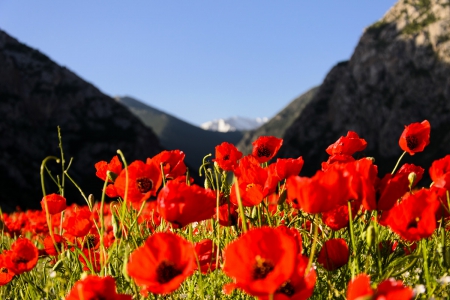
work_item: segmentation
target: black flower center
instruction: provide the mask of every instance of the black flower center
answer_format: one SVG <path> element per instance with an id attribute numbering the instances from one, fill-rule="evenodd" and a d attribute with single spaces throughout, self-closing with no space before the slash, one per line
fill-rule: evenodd
<path id="1" fill-rule="evenodd" d="M 94 248 L 96 244 L 96 236 L 93 234 L 88 234 L 86 237 L 85 242 L 87 247 L 90 248 Z"/>
<path id="2" fill-rule="evenodd" d="M 229 160 L 230 158 L 231 157 L 227 154 L 228 155 L 223 156 L 223 160 Z"/>
<path id="3" fill-rule="evenodd" d="M 0 270 L 1 273 L 8 273 L 8 269 L 6 267 L 2 267 Z"/>
<path id="4" fill-rule="evenodd" d="M 150 179 L 146 177 L 141 177 L 136 179 L 137 189 L 138 189 L 140 193 L 144 194 L 148 192 L 152 189 L 153 185 L 153 181 Z"/>
<path id="5" fill-rule="evenodd" d="M 419 145 L 419 141 L 417 137 L 413 135 L 409 136 L 407 136 L 406 139 L 407 147 L 411 150 L 412 150 L 416 149 Z"/>
<path id="6" fill-rule="evenodd" d="M 24 263 L 28 263 L 29 261 L 30 260 L 23 256 L 16 256 L 12 258 L 12 260 L 15 264 Z"/>
<path id="7" fill-rule="evenodd" d="M 164 284 L 170 281 L 174 278 L 182 273 L 182 271 L 177 269 L 172 262 L 168 261 L 162 261 L 158 266 L 156 270 L 157 280 L 159 283 Z"/>
<path id="8" fill-rule="evenodd" d="M 260 157 L 270 157 L 271 155 L 271 151 L 264 145 L 262 145 L 258 147 L 257 152 L 257 156 Z"/>
<path id="9" fill-rule="evenodd" d="M 256 258 L 256 264 L 254 265 L 253 272 L 253 279 L 257 280 L 266 278 L 269 273 L 274 269 L 274 267 L 273 263 L 269 261 L 258 256 Z"/>
<path id="10" fill-rule="evenodd" d="M 280 288 L 276 292 L 284 294 L 290 297 L 294 295 L 295 294 L 295 290 L 291 283 L 288 281 L 286 282 L 280 286 Z"/>
<path id="11" fill-rule="evenodd" d="M 417 228 L 418 227 L 418 223 L 420 220 L 418 217 L 414 219 L 409 222 L 407 226 L 407 229 L 413 228 Z"/>

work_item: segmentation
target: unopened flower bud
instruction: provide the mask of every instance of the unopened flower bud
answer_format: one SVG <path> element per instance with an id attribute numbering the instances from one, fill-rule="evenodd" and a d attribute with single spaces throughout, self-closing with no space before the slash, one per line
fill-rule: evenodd
<path id="1" fill-rule="evenodd" d="M 411 190 L 416 180 L 417 176 L 418 175 L 414 172 L 410 172 L 412 173 L 409 173 L 408 177 L 409 183 L 409 189 Z"/>
<path id="2" fill-rule="evenodd" d="M 372 163 L 375 163 L 375 158 L 373 157 L 366 157 L 366 159 L 368 159 L 372 161 Z"/>
<path id="3" fill-rule="evenodd" d="M 374 235 L 375 235 L 374 228 L 371 224 L 366 231 L 366 236 L 367 248 L 370 249 L 371 245 L 372 244 Z"/>
<path id="4" fill-rule="evenodd" d="M 90 194 L 88 197 L 89 206 L 92 207 L 93 207 L 95 199 L 93 195 L 94 194 Z"/>
<path id="5" fill-rule="evenodd" d="M 209 180 L 207 176 L 204 181 L 204 188 L 209 189 L 213 188 L 212 187 L 212 184 L 210 180 Z"/>
<path id="6" fill-rule="evenodd" d="M 108 170 L 107 171 L 107 178 L 113 182 L 114 182 L 118 175 L 115 173 Z"/>

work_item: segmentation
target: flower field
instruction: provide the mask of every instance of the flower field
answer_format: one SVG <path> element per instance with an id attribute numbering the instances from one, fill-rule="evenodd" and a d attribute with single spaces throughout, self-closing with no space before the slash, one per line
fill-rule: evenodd
<path id="1" fill-rule="evenodd" d="M 120 150 L 106 161 L 96 163 L 92 170 L 104 184 L 103 191 L 88 195 L 80 189 L 87 205 L 68 205 L 63 191 L 67 184 L 78 185 L 70 176 L 70 162 L 66 163 L 60 140 L 61 157 L 47 157 L 42 161 L 41 174 L 43 197 L 41 203 L 42 210 L 1 214 L 0 299 L 105 299 L 118 300 L 141 299 L 352 299 L 448 299 L 450 295 L 450 242 L 449 225 L 450 155 L 435 160 L 430 167 L 401 163 L 402 157 L 425 151 L 430 141 L 430 122 L 426 121 L 409 124 L 399 136 L 399 147 L 404 151 L 390 174 L 379 174 L 375 159 L 370 157 L 355 159 L 353 155 L 366 149 L 367 142 L 355 132 L 350 131 L 324 150 L 330 155 L 313 177 L 298 176 L 304 164 L 303 158 L 274 159 L 284 140 L 270 136 L 262 136 L 253 143 L 253 152 L 245 157 L 234 145 L 224 142 L 216 147 L 215 154 L 206 156 L 199 171 L 203 182 L 194 182 L 186 171 L 185 154 L 179 150 L 164 151 L 153 157 L 128 163 Z M 424 188 L 420 182 L 426 171 L 432 179 L 432 185 Z M 61 167 L 61 174 L 52 174 L 47 166 L 58 163 Z M 45 193 L 50 183 L 57 193 Z"/>

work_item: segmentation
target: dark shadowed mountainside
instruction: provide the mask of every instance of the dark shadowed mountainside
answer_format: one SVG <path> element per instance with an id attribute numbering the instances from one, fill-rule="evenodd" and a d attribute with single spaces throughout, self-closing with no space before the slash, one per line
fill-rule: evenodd
<path id="1" fill-rule="evenodd" d="M 403 162 L 412 162 L 428 169 L 432 161 L 450 153 L 450 9 L 448 1 L 431 0 L 427 1 L 412 0 L 406 1 L 401 0 L 396 3 L 381 20 L 366 29 L 349 61 L 340 63 L 331 70 L 313 98 L 304 109 L 300 115 L 286 131 L 280 155 L 286 157 L 304 156 L 305 163 L 302 174 L 310 175 L 320 168 L 320 162 L 327 160 L 326 147 L 351 130 L 355 131 L 369 143 L 363 155 L 374 156 L 382 174 L 391 171 L 402 151 L 397 143 L 405 125 L 427 119 L 431 124 L 431 142 L 424 152 L 411 156 L 407 155 Z"/>
<path id="2" fill-rule="evenodd" d="M 61 128 L 63 145 L 67 164 L 72 156 L 74 160 L 68 172 L 88 196 L 91 192 L 98 199 L 101 194 L 102 181 L 95 176 L 94 164 L 101 160 L 110 160 L 116 153 L 117 149 L 121 149 L 129 162 L 135 159 L 145 159 L 163 150 L 158 139 L 151 129 L 146 126 L 124 107 L 66 68 L 59 66 L 42 53 L 23 44 L 0 30 L 0 182 L 1 188 L 0 205 L 3 210 L 11 211 L 18 206 L 22 208 L 39 208 L 42 196 L 39 172 L 41 163 L 48 155 L 59 156 L 60 152 L 58 147 L 57 126 Z M 79 202 L 83 201 L 79 193 L 66 178 L 67 190 L 66 194 L 68 202 Z M 48 164 L 53 171 L 60 172 L 61 166 L 52 161 Z M 47 183 L 47 193 L 56 192 L 56 185 Z M 50 178 L 46 176 L 46 181 L 50 183 Z"/>

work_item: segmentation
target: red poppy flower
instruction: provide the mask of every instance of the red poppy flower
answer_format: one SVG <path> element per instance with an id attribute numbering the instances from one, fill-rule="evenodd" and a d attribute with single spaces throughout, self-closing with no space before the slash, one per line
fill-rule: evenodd
<path id="1" fill-rule="evenodd" d="M 36 266 L 38 259 L 38 250 L 34 244 L 30 240 L 26 238 L 18 238 L 11 246 L 11 250 L 5 252 L 4 262 L 9 270 L 18 275 L 22 273 L 30 271 Z"/>
<path id="2" fill-rule="evenodd" d="M 420 123 L 413 123 L 405 127 L 405 128 L 401 135 L 399 140 L 399 144 L 401 149 L 407 152 L 411 155 L 414 155 L 415 153 L 422 152 L 427 145 L 429 144 L 430 140 L 430 130 L 431 132 L 430 124 L 426 119 Z"/>
<path id="3" fill-rule="evenodd" d="M 352 207 L 356 214 L 362 204 L 366 210 L 372 210 L 376 209 L 376 198 L 375 187 L 378 181 L 377 173 L 378 173 L 377 167 L 371 159 L 363 158 L 361 159 L 345 163 L 334 163 L 327 168 L 325 172 L 330 172 L 331 170 L 335 170 L 348 181 L 348 187 L 347 200 L 351 200 Z"/>
<path id="4" fill-rule="evenodd" d="M 63 196 L 56 194 L 52 194 L 44 196 L 41 202 L 41 206 L 43 211 L 46 211 L 46 207 L 47 205 L 48 213 L 52 215 L 53 215 L 63 211 L 67 207 L 66 204 L 66 200 Z"/>
<path id="5" fill-rule="evenodd" d="M 433 186 L 439 188 L 450 189 L 450 155 L 446 155 L 444 158 L 436 160 L 433 162 L 429 170 L 429 172 L 430 176 L 433 181 Z"/>
<path id="6" fill-rule="evenodd" d="M 349 222 L 348 205 L 346 204 L 326 212 L 322 212 L 322 219 L 323 223 L 332 229 L 332 230 L 336 231 L 346 227 L 349 225 Z M 359 206 L 353 205 L 352 206 L 352 214 L 353 218 L 355 217 L 359 209 Z"/>
<path id="7" fill-rule="evenodd" d="M 147 200 L 152 196 L 156 196 L 156 193 L 162 183 L 162 178 L 160 170 L 156 163 L 151 163 L 147 164 L 141 161 L 137 160 L 128 166 L 128 181 L 127 200 L 133 203 L 140 203 Z M 126 171 L 124 168 L 117 178 L 114 184 L 116 190 L 119 196 L 125 199 L 126 181 Z"/>
<path id="8" fill-rule="evenodd" d="M 436 228 L 436 220 L 435 215 L 440 205 L 436 195 L 432 190 L 422 189 L 412 194 L 411 192 L 404 195 L 400 203 L 398 203 L 391 209 L 383 214 L 379 222 L 384 226 L 388 226 L 402 238 L 408 241 L 416 241 L 431 236 Z"/>
<path id="9" fill-rule="evenodd" d="M 66 246 L 66 243 L 65 238 L 57 234 L 53 234 L 53 239 L 49 234 L 44 240 L 44 249 L 46 254 L 51 256 L 55 256 L 58 255 L 58 251 L 61 252 L 62 248 Z M 56 249 L 57 246 L 59 250 Z M 56 243 L 56 248 L 55 246 Z"/>
<path id="10" fill-rule="evenodd" d="M 357 198 L 351 194 L 353 192 L 350 188 L 350 179 L 343 175 L 345 175 L 344 169 L 334 168 L 330 168 L 325 172 L 319 171 L 311 178 L 295 176 L 292 176 L 287 179 L 287 202 L 291 204 L 294 208 L 300 209 L 308 213 L 314 214 L 329 211 L 341 205 L 346 205 L 348 200 Z"/>
<path id="11" fill-rule="evenodd" d="M 104 192 L 105 192 L 106 195 L 111 198 L 119 197 L 119 195 L 114 185 L 115 184 L 108 184 Z"/>
<path id="12" fill-rule="evenodd" d="M 331 271 L 335 270 L 347 264 L 349 259 L 349 251 L 348 246 L 345 240 L 340 238 L 332 239 L 325 242 L 318 255 L 317 262 L 321 264 L 326 270 Z"/>
<path id="13" fill-rule="evenodd" d="M 284 225 L 281 225 L 277 228 L 282 231 L 292 236 L 296 240 L 297 244 L 298 255 L 299 254 L 301 254 L 302 250 L 302 237 L 300 233 L 296 228 L 292 227 L 290 227 L 290 228 Z"/>
<path id="14" fill-rule="evenodd" d="M 212 160 L 217 163 L 221 169 L 225 170 L 226 171 L 231 171 L 237 166 L 238 160 L 242 157 L 242 153 L 232 144 L 227 142 L 223 142 L 223 143 L 215 147 L 215 159 Z"/>
<path id="15" fill-rule="evenodd" d="M 378 300 L 409 300 L 413 298 L 413 292 L 411 288 L 403 285 L 402 281 L 397 281 L 393 278 L 385 280 L 379 284 L 376 290 L 373 290 L 370 285 L 370 277 L 365 274 L 360 274 L 350 281 L 348 285 L 347 294 L 347 300 L 369 299 Z"/>
<path id="16" fill-rule="evenodd" d="M 173 150 L 169 151 L 165 150 L 152 158 L 147 160 L 147 164 L 153 163 L 160 169 L 162 164 L 163 173 L 164 171 L 165 178 L 169 179 L 173 179 L 185 174 L 187 168 L 184 162 L 185 154 L 183 151 L 177 150 Z"/>
<path id="17" fill-rule="evenodd" d="M 363 299 L 363 297 L 368 297 L 368 299 L 372 299 L 371 297 L 374 293 L 370 285 L 370 277 L 365 274 L 361 274 L 357 276 L 354 279 L 349 282 L 347 292 L 347 300 L 350 300 Z"/>
<path id="18" fill-rule="evenodd" d="M 76 237 L 84 237 L 91 229 L 93 225 L 93 221 L 91 219 L 91 214 L 89 210 L 85 207 L 76 210 L 71 214 L 65 216 L 65 220 L 63 224 L 63 228 L 65 229 L 67 233 Z"/>
<path id="19" fill-rule="evenodd" d="M 379 190 L 379 199 L 377 205 L 378 210 L 388 210 L 392 208 L 395 204 L 404 194 L 410 190 L 410 183 L 408 178 L 411 173 L 415 173 L 415 179 L 411 187 L 411 188 L 415 187 L 418 181 L 422 178 L 424 173 L 424 169 L 418 166 L 411 164 L 404 164 L 394 175 L 388 174 L 381 180 Z"/>
<path id="20" fill-rule="evenodd" d="M 264 195 L 269 195 L 275 192 L 279 182 L 291 176 L 295 176 L 299 174 L 303 166 L 304 162 L 302 157 L 298 157 L 297 159 L 287 158 L 289 159 L 279 159 L 274 163 L 270 164 L 267 169 L 268 174 L 267 179 L 264 186 Z"/>
<path id="21" fill-rule="evenodd" d="M 232 203 L 228 203 L 224 202 L 226 203 L 220 205 L 218 210 L 219 216 L 219 224 L 223 226 L 233 226 L 237 224 L 238 216 L 237 209 L 238 209 L 236 205 Z M 217 213 L 217 208 L 214 216 L 213 217 L 215 220 Z"/>
<path id="22" fill-rule="evenodd" d="M 96 228 L 94 227 L 93 227 L 88 234 L 85 235 L 82 242 L 82 248 L 91 249 L 98 249 L 100 245 L 100 236 Z"/>
<path id="23" fill-rule="evenodd" d="M 177 289 L 185 279 L 193 273 L 196 268 L 196 261 L 194 248 L 191 243 L 175 234 L 169 232 L 165 233 L 156 233 L 152 235 L 145 241 L 144 245 L 135 250 L 130 256 L 127 268 L 129 276 L 133 278 L 138 286 L 142 288 L 141 292 L 145 295 L 149 292 L 157 294 L 165 294 L 170 293 Z"/>
<path id="24" fill-rule="evenodd" d="M 251 144 L 253 145 L 252 156 L 256 158 L 259 163 L 263 163 L 267 162 L 275 156 L 282 145 L 284 139 L 280 139 L 273 136 L 261 136 L 255 141 Z"/>
<path id="25" fill-rule="evenodd" d="M 330 156 L 337 155 L 346 155 L 350 156 L 357 152 L 362 151 L 367 147 L 367 142 L 363 139 L 359 137 L 357 133 L 349 130 L 346 136 L 342 136 L 334 143 L 329 146 L 326 151 Z"/>
<path id="26" fill-rule="evenodd" d="M 329 167 L 331 165 L 335 163 L 343 163 L 352 162 L 356 160 L 353 157 L 353 156 L 342 154 L 336 154 L 338 155 L 333 155 L 328 158 L 327 162 L 322 162 L 321 166 L 322 170 L 322 171 L 326 171 Z"/>
<path id="27" fill-rule="evenodd" d="M 100 277 L 95 275 L 89 275 L 83 279 L 76 282 L 75 283 L 72 289 L 65 299 L 66 300 L 95 300 L 99 299 L 120 300 L 131 300 L 133 296 L 122 294 L 117 294 L 115 283 L 115 281 L 112 277 L 108 276 L 104 277 Z"/>
<path id="28" fill-rule="evenodd" d="M 250 295 L 261 296 L 273 294 L 284 283 L 289 279 L 294 271 L 298 251 L 297 248 L 297 243 L 294 237 L 279 228 L 263 227 L 253 229 L 245 233 L 226 247 L 224 251 L 224 263 L 223 270 L 225 274 L 234 280 L 233 284 L 223 287 L 230 292 L 234 288 L 240 288 Z"/>
<path id="29" fill-rule="evenodd" d="M 307 274 L 305 274 L 306 268 L 308 264 L 308 257 L 298 255 L 294 271 L 289 280 L 282 284 L 276 291 L 273 298 L 275 300 L 286 300 L 290 299 L 295 300 L 304 300 L 309 298 L 312 296 L 317 278 L 316 272 L 312 266 Z M 258 298 L 261 300 L 267 300 L 270 298 L 267 296 L 263 296 Z"/>
<path id="30" fill-rule="evenodd" d="M 213 244 L 213 240 L 207 239 L 202 240 L 202 241 L 195 243 L 195 250 L 200 268 L 200 269 L 203 274 L 207 274 L 207 273 L 215 270 L 217 266 L 216 265 L 217 246 Z"/>
<path id="31" fill-rule="evenodd" d="M 180 183 L 176 181 L 169 181 L 163 189 L 159 192 L 157 200 L 157 209 L 159 213 L 164 219 L 180 228 L 185 226 L 190 223 L 205 220 L 210 218 L 215 214 L 216 200 L 216 195 L 212 190 L 203 188 L 195 184 L 190 186 L 184 183 Z"/>
<path id="32" fill-rule="evenodd" d="M 265 187 L 268 176 L 268 171 L 260 166 L 258 161 L 253 156 L 246 156 L 239 161 L 239 166 L 234 171 L 237 178 L 241 200 L 244 206 L 254 206 L 259 204 L 270 193 Z M 235 204 L 238 205 L 235 182 L 231 188 L 230 201 Z"/>
<path id="33" fill-rule="evenodd" d="M 15 273 L 10 270 L 6 265 L 5 260 L 5 256 L 4 254 L 0 254 L 0 286 L 6 285 L 6 284 L 10 282 L 15 275 Z"/>
<path id="34" fill-rule="evenodd" d="M 108 164 L 106 161 L 101 161 L 95 164 L 96 172 L 96 176 L 106 182 L 108 176 L 108 181 L 109 182 L 114 182 L 115 178 L 119 175 L 122 170 L 122 164 L 119 159 L 118 156 L 114 156 Z M 108 170 L 110 173 L 109 177 L 108 175 Z"/>

